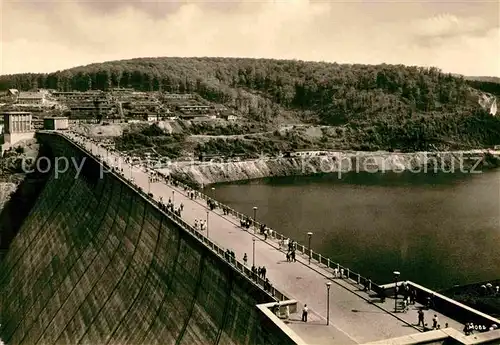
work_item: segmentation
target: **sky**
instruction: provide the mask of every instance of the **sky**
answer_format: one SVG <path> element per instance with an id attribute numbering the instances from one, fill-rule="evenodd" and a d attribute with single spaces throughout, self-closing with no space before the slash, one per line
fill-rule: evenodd
<path id="1" fill-rule="evenodd" d="M 218 1 L 98 1 L 50 0 L 42 1 L 0 0 L 1 39 L 0 54 L 0 74 L 32 72 L 52 72 L 90 63 L 141 57 L 172 56 L 203 56 L 272 58 L 371 64 L 383 63 L 428 66 L 436 66 L 444 71 L 472 76 L 500 76 L 500 4 L 499 0 L 431 1 L 418 0 L 410 1 L 356 1 L 352 0 L 315 2 L 306 0 Z"/>

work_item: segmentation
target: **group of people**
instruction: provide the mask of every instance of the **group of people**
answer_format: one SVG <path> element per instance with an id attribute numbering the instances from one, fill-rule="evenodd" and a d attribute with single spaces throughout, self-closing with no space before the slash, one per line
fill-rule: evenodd
<path id="1" fill-rule="evenodd" d="M 224 259 L 225 257 L 226 261 L 228 261 L 232 263 L 234 263 L 236 261 L 235 256 L 236 258 L 234 251 L 232 251 L 228 249 L 226 249 L 226 251 L 224 255 Z"/>
<path id="2" fill-rule="evenodd" d="M 401 295 L 403 296 L 402 301 L 402 310 L 400 311 L 407 312 L 409 309 L 409 305 L 414 305 L 417 299 L 417 290 L 413 288 L 409 287 L 411 286 L 405 282 L 403 282 L 401 286 L 397 286 L 395 287 L 397 295 Z M 434 301 L 432 296 L 428 296 L 426 305 L 427 309 L 429 309 L 434 306 L 433 305 Z"/>
<path id="3" fill-rule="evenodd" d="M 500 286 L 498 285 L 497 284 L 494 288 L 493 284 L 489 283 L 488 283 L 480 286 L 480 294 L 483 296 L 491 295 L 500 297 Z"/>
<path id="4" fill-rule="evenodd" d="M 280 242 L 280 247 L 284 247 L 287 249 L 286 254 L 286 258 L 287 262 L 296 262 L 296 248 L 297 246 L 295 241 L 288 239 L 284 240 L 282 240 L 281 244 Z"/>
<path id="5" fill-rule="evenodd" d="M 194 200 L 198 198 L 198 191 L 194 190 L 189 190 L 189 191 L 187 190 L 188 188 L 186 185 L 185 188 L 184 188 L 191 200 Z"/>
<path id="6" fill-rule="evenodd" d="M 254 275 L 262 279 L 265 279 L 266 277 L 267 270 L 266 270 L 265 266 L 260 267 L 260 266 L 256 268 L 255 266 L 252 266 L 251 270 Z"/>
<path id="7" fill-rule="evenodd" d="M 207 201 L 207 205 L 212 212 L 216 207 L 217 209 L 217 203 L 211 199 L 208 199 Z"/>
<path id="8" fill-rule="evenodd" d="M 428 328 L 428 324 L 426 323 L 425 322 L 425 316 L 424 311 L 420 308 L 417 313 L 418 317 L 418 321 L 417 326 L 421 326 L 423 327 L 425 331 L 430 330 L 436 330 L 441 329 L 441 325 L 439 323 L 439 319 L 436 313 L 433 317 L 432 320 L 432 328 Z M 445 323 L 445 327 L 443 328 L 448 328 L 448 323 Z"/>
<path id="9" fill-rule="evenodd" d="M 198 222 L 198 219 L 195 219 L 194 224 L 194 228 L 197 230 L 205 230 L 207 226 L 207 221 L 205 220 L 201 220 L 201 218 Z"/>
<path id="10" fill-rule="evenodd" d="M 261 224 L 260 227 L 259 232 L 260 230 L 260 234 L 264 236 L 264 240 L 268 240 L 267 239 L 269 235 L 271 230 L 264 224 Z"/>
<path id="11" fill-rule="evenodd" d="M 170 198 L 168 200 L 167 204 L 164 203 L 162 197 L 160 197 L 158 205 L 163 211 L 169 211 L 173 213 L 179 217 L 181 217 L 182 212 L 184 208 L 184 207 L 183 203 L 180 204 L 178 208 L 175 208 L 174 204 Z"/>
<path id="12" fill-rule="evenodd" d="M 248 218 L 244 219 L 240 219 L 240 226 L 243 228 L 249 229 L 252 223 L 250 219 Z"/>

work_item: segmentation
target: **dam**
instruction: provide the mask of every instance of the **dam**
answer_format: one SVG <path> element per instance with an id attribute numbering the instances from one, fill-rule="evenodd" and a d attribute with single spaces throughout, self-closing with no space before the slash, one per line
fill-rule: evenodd
<path id="1" fill-rule="evenodd" d="M 274 298 L 247 279 L 165 215 L 115 175 L 107 174 L 101 179 L 97 162 L 87 158 L 79 177 L 74 169 L 57 177 L 53 174 L 10 248 L 1 266 L 0 338 L 7 344 L 253 344 L 292 344 L 285 333 L 273 332 L 273 326 L 255 306 L 264 303 L 273 302 Z M 74 157 L 79 163 L 86 155 L 61 137 L 50 136 L 50 146 L 56 156 Z"/>
<path id="2" fill-rule="evenodd" d="M 206 195 L 201 201 L 191 200 L 181 187 L 151 182 L 147 171 L 123 166 L 115 172 L 103 171 L 107 164 L 95 157 L 117 159 L 116 154 L 71 135 L 44 132 L 37 134 L 38 140 L 52 151 L 52 157 L 66 157 L 78 163 L 63 174 L 51 173 L 49 180 L 11 245 L 0 269 L 0 338 L 7 344 L 335 344 L 396 343 L 416 344 L 499 343 L 500 329 L 466 337 L 460 331 L 466 321 L 489 326 L 498 320 L 441 296 L 415 283 L 406 282 L 419 291 L 418 308 L 429 295 L 435 299 L 434 309 L 425 309 L 429 319 L 434 312 L 448 328 L 423 332 L 416 325 L 416 312 L 401 313 L 393 309 L 396 301 L 388 297 L 385 302 L 373 303 L 373 295 L 383 290 L 390 296 L 395 284 L 378 285 L 347 269 L 346 276 L 341 279 L 331 276 L 334 263 L 302 246 L 296 264 L 283 264 L 283 253 L 279 246 L 279 233 L 264 239 L 254 232 L 240 229 L 235 221 L 244 216 L 233 213 L 226 215 L 219 210 L 210 211 L 205 207 Z M 249 253 L 252 261 L 267 266 L 272 287 L 264 289 L 241 262 L 242 253 Z M 186 206 L 181 219 L 158 208 L 158 200 L 170 198 Z M 304 323 L 292 316 L 306 304 L 310 307 L 310 322 Z M 190 224 L 207 217 L 208 228 L 205 233 L 195 232 Z M 270 309 L 287 305 L 292 317 L 280 318 Z M 226 248 L 236 252 L 236 260 L 223 259 Z"/>

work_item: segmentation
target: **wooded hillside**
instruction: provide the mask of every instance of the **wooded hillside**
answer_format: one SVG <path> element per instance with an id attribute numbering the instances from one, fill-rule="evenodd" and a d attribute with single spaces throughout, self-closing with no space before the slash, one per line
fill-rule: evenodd
<path id="1" fill-rule="evenodd" d="M 8 76 L 0 76 L 0 89 L 12 88 L 27 89 L 35 87 L 52 88 L 67 91 L 73 90 L 106 89 L 113 87 L 130 87 L 145 91 L 194 92 L 208 100 L 224 104 L 237 110 L 251 120 L 270 122 L 289 111 L 299 115 L 303 121 L 338 126 L 347 126 L 350 130 L 358 133 L 360 141 L 373 148 L 403 147 L 410 149 L 427 149 L 431 145 L 444 148 L 489 146 L 500 143 L 500 120 L 490 115 L 478 105 L 479 88 L 492 93 L 498 93 L 498 85 L 490 81 L 468 81 L 461 77 L 441 73 L 440 69 L 387 65 L 343 65 L 332 63 L 260 59 L 214 58 L 141 58 L 131 60 L 115 61 L 89 65 L 49 74 L 23 74 Z"/>

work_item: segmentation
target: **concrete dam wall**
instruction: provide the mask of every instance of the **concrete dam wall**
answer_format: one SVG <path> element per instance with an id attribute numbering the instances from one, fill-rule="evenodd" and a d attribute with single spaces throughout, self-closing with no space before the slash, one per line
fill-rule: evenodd
<path id="1" fill-rule="evenodd" d="M 9 345 L 20 344 L 134 344 L 184 344 L 189 345 L 204 344 L 292 344 L 291 340 L 257 308 L 256 304 L 272 302 L 272 297 L 251 282 L 116 176 L 109 173 L 100 178 L 99 164 L 61 136 L 48 134 L 39 134 L 40 142 L 51 149 L 54 156 L 72 157 L 78 162 L 85 161 L 79 177 L 74 166 L 65 173 L 58 176 L 52 173 L 29 215 L 24 221 L 19 232 L 12 242 L 0 268 L 0 339 Z"/>

